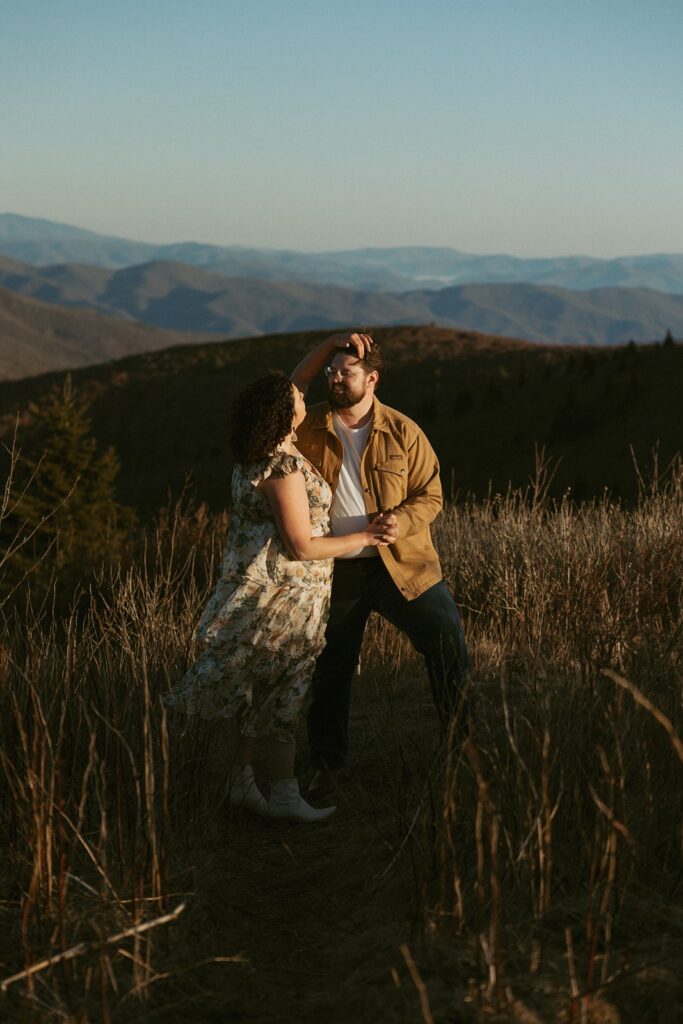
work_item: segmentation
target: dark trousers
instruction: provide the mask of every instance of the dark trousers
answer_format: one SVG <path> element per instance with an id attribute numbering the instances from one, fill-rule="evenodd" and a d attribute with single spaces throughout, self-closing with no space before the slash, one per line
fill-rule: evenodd
<path id="1" fill-rule="evenodd" d="M 407 635 L 418 652 L 425 657 L 433 697 L 442 725 L 445 729 L 459 700 L 468 658 L 461 618 L 452 596 L 443 582 L 437 583 L 417 598 L 407 601 L 391 578 L 380 557 L 335 561 L 330 612 L 326 633 L 326 645 L 317 661 L 312 684 L 312 700 L 308 715 L 308 734 L 314 764 L 336 769 L 343 765 L 348 749 L 348 729 L 352 678 L 358 662 L 366 622 L 372 610 L 377 612 Z"/>

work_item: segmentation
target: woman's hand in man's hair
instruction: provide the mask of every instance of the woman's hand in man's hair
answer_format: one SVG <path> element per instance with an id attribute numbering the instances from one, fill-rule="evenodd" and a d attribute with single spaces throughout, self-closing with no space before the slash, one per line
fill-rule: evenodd
<path id="1" fill-rule="evenodd" d="M 327 338 L 326 342 L 330 347 L 339 350 L 354 349 L 359 359 L 363 359 L 371 349 L 373 343 L 371 335 L 357 332 L 351 333 L 340 332 Z"/>

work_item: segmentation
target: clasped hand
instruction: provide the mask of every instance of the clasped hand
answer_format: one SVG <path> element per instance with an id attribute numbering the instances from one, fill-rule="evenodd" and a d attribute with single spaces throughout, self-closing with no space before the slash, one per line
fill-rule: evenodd
<path id="1" fill-rule="evenodd" d="M 369 524 L 367 530 L 371 538 L 371 543 L 380 546 L 386 546 L 396 542 L 398 536 L 398 522 L 396 516 L 392 513 L 379 513 Z"/>

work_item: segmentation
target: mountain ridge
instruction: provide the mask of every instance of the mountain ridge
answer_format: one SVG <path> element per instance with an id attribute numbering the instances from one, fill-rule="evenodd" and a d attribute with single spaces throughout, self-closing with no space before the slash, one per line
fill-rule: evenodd
<path id="1" fill-rule="evenodd" d="M 612 344 L 658 340 L 668 332 L 683 338 L 683 297 L 648 289 L 598 289 L 583 292 L 526 283 L 458 286 L 437 290 L 422 289 L 398 293 L 367 292 L 330 285 L 234 278 L 181 263 L 154 261 L 114 271 L 85 264 L 62 264 L 38 268 L 0 255 L 0 286 L 32 299 L 75 311 L 89 310 L 107 316 L 169 330 L 213 335 L 218 340 L 305 330 L 425 323 L 559 344 Z"/>
<path id="2" fill-rule="evenodd" d="M 367 291 L 409 291 L 417 287 L 436 288 L 467 283 L 504 283 L 518 280 L 579 290 L 603 287 L 648 287 L 674 294 L 683 294 L 683 254 L 665 253 L 626 256 L 611 259 L 578 255 L 558 257 L 519 257 L 506 254 L 474 254 L 446 246 L 364 247 L 352 250 L 305 252 L 233 245 L 225 246 L 192 242 L 156 244 L 111 236 L 43 219 L 7 213 L 0 214 L 0 253 L 33 265 L 64 263 L 92 263 L 114 269 L 159 259 L 182 262 L 229 276 L 321 283 L 350 287 Z"/>

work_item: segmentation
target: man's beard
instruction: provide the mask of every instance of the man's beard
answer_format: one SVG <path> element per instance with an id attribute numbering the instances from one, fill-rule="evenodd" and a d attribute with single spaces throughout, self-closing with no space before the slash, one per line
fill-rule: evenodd
<path id="1" fill-rule="evenodd" d="M 352 407 L 362 401 L 365 396 L 365 390 L 361 388 L 355 390 L 351 387 L 347 385 L 332 385 L 329 390 L 329 402 L 333 409 L 343 409 Z"/>

